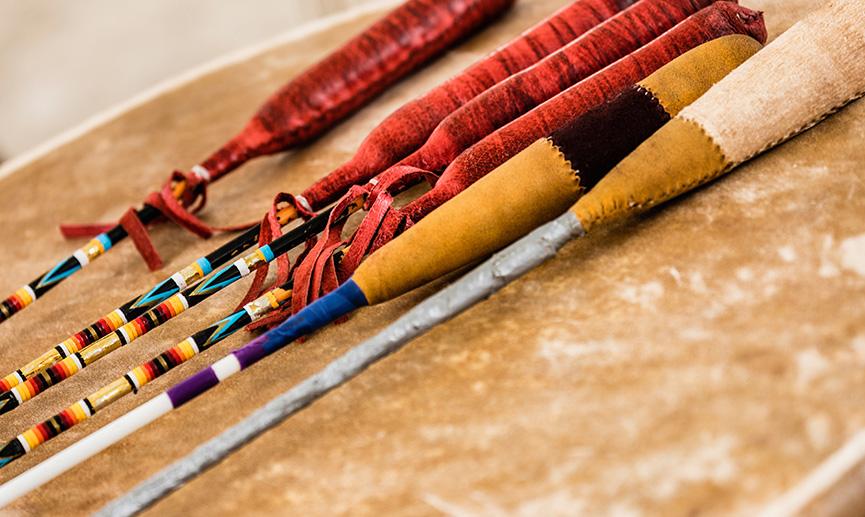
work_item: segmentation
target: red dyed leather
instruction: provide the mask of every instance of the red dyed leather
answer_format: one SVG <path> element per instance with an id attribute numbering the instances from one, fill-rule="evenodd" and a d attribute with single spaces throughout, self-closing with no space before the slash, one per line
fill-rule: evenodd
<path id="1" fill-rule="evenodd" d="M 399 210 L 389 209 L 378 225 L 376 233 L 365 253 L 373 252 L 409 226 L 538 139 L 551 133 L 569 120 L 610 99 L 679 55 L 700 44 L 723 35 L 738 33 L 750 35 L 763 42 L 767 37 L 761 14 L 728 2 L 718 2 L 692 16 L 646 46 L 573 86 L 519 118 L 490 134 L 461 154 L 449 165 L 431 191 Z M 301 288 L 322 294 L 323 286 L 312 284 Z M 347 278 L 353 270 L 344 266 L 340 276 Z M 500 109 L 498 104 L 487 109 Z"/>
<path id="2" fill-rule="evenodd" d="M 255 157 L 282 151 L 304 144 L 317 137 L 382 92 L 388 87 L 482 25 L 490 21 L 512 5 L 514 0 L 408 0 L 375 24 L 286 85 L 269 98 L 239 134 L 201 163 L 211 176 L 207 182 L 195 175 L 174 172 L 172 179 L 182 176 L 192 183 L 179 201 L 175 199 L 168 188 L 152 194 L 149 200 L 170 219 L 199 236 L 208 237 L 213 231 L 238 228 L 212 228 L 192 214 L 202 209 L 206 203 L 206 186 Z M 80 234 L 86 227 L 70 228 L 66 231 Z"/>
<path id="3" fill-rule="evenodd" d="M 399 108 L 373 129 L 350 160 L 309 187 L 302 194 L 316 210 L 332 202 L 352 185 L 364 183 L 422 146 L 439 123 L 456 110 L 497 83 L 530 66 L 631 4 L 636 0 L 577 0 L 570 4 L 507 44 L 425 94 Z"/>

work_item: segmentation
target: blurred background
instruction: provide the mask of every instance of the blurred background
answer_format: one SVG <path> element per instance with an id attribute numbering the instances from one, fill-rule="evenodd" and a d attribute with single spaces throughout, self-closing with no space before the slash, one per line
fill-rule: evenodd
<path id="1" fill-rule="evenodd" d="M 370 0 L 255 0 L 251 1 L 183 0 L 74 0 L 0 0 L 0 161 L 20 154 L 86 119 L 184 71 L 233 51 L 267 40 L 302 24 L 365 3 Z"/>

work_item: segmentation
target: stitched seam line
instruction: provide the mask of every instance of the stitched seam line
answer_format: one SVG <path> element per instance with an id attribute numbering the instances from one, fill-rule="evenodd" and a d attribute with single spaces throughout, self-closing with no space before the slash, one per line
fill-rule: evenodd
<path id="1" fill-rule="evenodd" d="M 573 165 L 565 156 L 560 147 L 547 136 L 545 140 L 557 154 L 560 159 L 565 162 L 570 170 L 570 174 L 575 184 L 576 193 L 584 189 L 581 185 L 581 178 L 580 171 L 576 168 Z"/>
<path id="2" fill-rule="evenodd" d="M 720 158 L 722 163 L 728 164 L 720 168 L 711 170 L 706 174 L 688 182 L 683 183 L 661 193 L 662 202 L 669 199 L 674 196 L 680 195 L 698 186 L 709 182 L 721 176 L 736 166 L 736 164 L 728 163 L 728 159 L 722 149 L 708 133 L 703 126 L 691 120 L 683 119 L 683 121 L 696 127 L 711 144 L 713 149 Z M 654 206 L 655 201 L 649 198 L 646 203 L 632 205 L 638 208 L 649 207 Z"/>
<path id="3" fill-rule="evenodd" d="M 647 87 L 641 84 L 636 84 L 636 90 L 646 96 L 650 101 L 652 105 L 657 111 L 658 114 L 663 115 L 670 119 L 672 118 L 672 116 L 667 109 L 663 104 L 656 94 Z"/>
<path id="4" fill-rule="evenodd" d="M 665 191 L 660 194 L 660 199 L 664 200 L 668 199 L 673 195 L 679 195 L 699 185 L 722 175 L 734 166 L 731 164 L 718 170 L 711 171 L 707 174 L 688 182 L 683 183 Z M 652 207 L 656 204 L 656 199 L 652 198 L 648 198 L 643 202 L 639 203 L 629 200 L 626 206 L 617 206 L 610 210 L 607 209 L 606 205 L 601 205 L 601 210 L 598 219 L 604 219 L 631 211 L 634 209 L 640 209 Z M 720 157 L 722 162 L 727 162 L 726 157 L 720 147 L 702 127 L 691 120 L 681 119 L 685 122 L 695 126 L 711 144 Z"/>

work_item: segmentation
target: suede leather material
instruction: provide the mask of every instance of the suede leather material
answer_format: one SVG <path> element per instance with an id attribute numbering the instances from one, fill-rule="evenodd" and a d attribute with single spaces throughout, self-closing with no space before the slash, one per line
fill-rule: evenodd
<path id="1" fill-rule="evenodd" d="M 760 43 L 749 36 L 735 34 L 722 37 L 694 49 L 672 62 L 661 71 L 651 75 L 638 84 L 653 94 L 671 116 L 675 116 L 686 107 L 694 102 L 713 86 L 758 52 L 763 47 Z"/>
<path id="2" fill-rule="evenodd" d="M 560 214 L 577 198 L 580 187 L 576 173 L 555 145 L 547 139 L 541 139 L 501 166 L 419 222 L 398 238 L 381 248 L 358 267 L 353 276 L 371 305 L 391 299 L 484 257 Z"/>
<path id="3" fill-rule="evenodd" d="M 722 174 L 730 163 L 712 139 L 697 124 L 677 118 L 668 123 L 618 165 L 585 196 L 578 201 L 571 209 L 587 232 L 597 225 L 658 204 Z"/>
<path id="4" fill-rule="evenodd" d="M 603 105 L 580 117 L 552 134 L 551 138 L 579 173 L 583 188 L 589 190 L 611 169 L 639 145 L 685 107 L 696 100 L 712 86 L 757 52 L 763 46 L 757 41 L 745 35 L 729 35 L 702 45 L 686 53 L 623 93 L 614 101 Z"/>
<path id="5" fill-rule="evenodd" d="M 760 48 L 760 44 L 747 36 L 728 36 L 711 41 L 684 54 L 648 77 L 644 82 L 659 93 L 657 98 L 642 87 L 642 83 L 629 89 L 612 101 L 604 104 L 575 119 L 548 139 L 539 140 L 416 224 L 399 237 L 368 257 L 355 272 L 353 277 L 372 304 L 386 301 L 487 256 L 563 212 L 576 201 L 582 192 L 593 187 L 611 168 L 667 122 L 683 104 L 700 96 L 715 82 L 726 75 Z M 658 98 L 669 100 L 671 109 L 659 103 Z"/>
<path id="6" fill-rule="evenodd" d="M 741 163 L 800 132 L 851 100 L 860 96 L 865 88 L 865 10 L 860 0 L 834 0 L 793 26 L 768 47 L 708 92 L 705 96 L 682 112 L 682 117 L 694 121 L 705 129 L 734 163 Z"/>
<path id="7" fill-rule="evenodd" d="M 712 180 L 741 163 L 811 127 L 865 91 L 865 62 L 861 57 L 865 49 L 865 16 L 860 3 L 854 0 L 836 0 L 798 23 L 765 49 L 710 89 L 703 97 L 681 111 L 680 115 L 643 144 L 572 208 L 587 230 L 593 226 L 664 202 Z"/>
<path id="8" fill-rule="evenodd" d="M 553 133 L 550 138 L 559 148 L 578 173 L 584 189 L 590 189 L 613 167 L 641 143 L 672 118 L 652 94 L 638 85 L 628 89 L 611 102 L 602 105 L 592 110 Z M 609 121 L 620 121 L 614 124 Z"/>

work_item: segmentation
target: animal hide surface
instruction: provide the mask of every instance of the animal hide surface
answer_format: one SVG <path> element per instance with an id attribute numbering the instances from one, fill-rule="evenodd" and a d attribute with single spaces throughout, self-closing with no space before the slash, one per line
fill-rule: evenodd
<path id="1" fill-rule="evenodd" d="M 855 394 L 865 392 L 865 186 L 863 182 L 865 103 L 857 101 L 832 119 L 746 165 L 735 174 L 625 226 L 604 230 L 562 249 L 557 258 L 399 352 L 274 429 L 150 509 L 148 515 L 226 515 L 237 512 L 310 514 L 565 513 L 641 512 L 647 516 L 704 512 L 751 514 L 807 474 L 865 424 L 865 406 Z M 55 230 L 61 220 L 111 220 L 163 179 L 168 166 L 194 162 L 233 134 L 269 92 L 382 15 L 379 11 L 330 26 L 166 90 L 30 160 L 0 171 L 0 285 L 12 288 L 71 247 Z M 256 409 L 250 400 L 272 398 L 378 330 L 444 284 L 440 282 L 359 314 L 285 349 L 9 507 L 14 515 L 43 515 L 63 506 L 71 516 L 90 513 Z M 462 69 L 562 6 L 559 0 L 520 1 L 501 21 L 392 90 L 306 149 L 251 162 L 244 173 L 224 178 L 211 194 L 220 211 L 200 214 L 216 225 L 263 216 L 275 191 L 297 192 L 350 157 L 368 131 L 394 109 Z M 148 273 L 131 244 L 125 243 L 0 328 L 0 369 L 9 371 L 161 278 L 161 273 Z M 0 420 L 7 439 L 229 312 L 247 286 L 240 284 L 88 368 Z M 3 479 L 16 475 L 250 339 L 242 332 L 3 470 Z M 230 238 L 222 235 L 205 242 L 164 224 L 152 234 L 171 272 Z M 764 11 L 771 40 L 824 1 L 816 0 L 747 0 L 743 5 Z M 108 284 L 98 301 L 87 294 Z M 261 182 L 248 189 L 247 177 Z"/>

